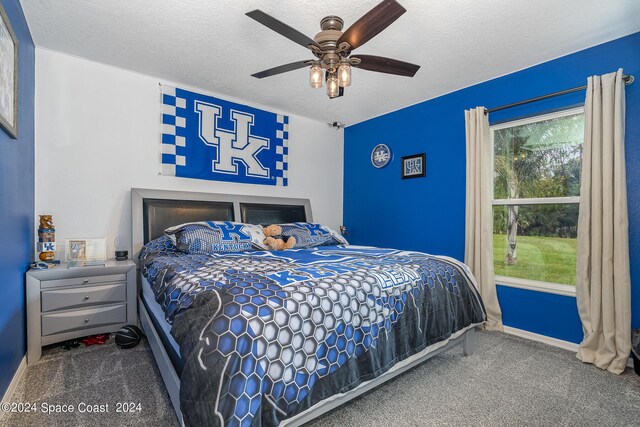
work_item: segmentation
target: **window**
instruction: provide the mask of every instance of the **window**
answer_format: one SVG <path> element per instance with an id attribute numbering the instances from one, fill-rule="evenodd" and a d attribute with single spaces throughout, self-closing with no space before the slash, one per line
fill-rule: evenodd
<path id="1" fill-rule="evenodd" d="M 575 295 L 576 267 L 576 249 L 582 151 L 584 132 L 584 111 L 580 108 L 492 126 L 493 162 L 494 181 L 493 196 L 494 266 L 497 283 L 570 295 Z"/>

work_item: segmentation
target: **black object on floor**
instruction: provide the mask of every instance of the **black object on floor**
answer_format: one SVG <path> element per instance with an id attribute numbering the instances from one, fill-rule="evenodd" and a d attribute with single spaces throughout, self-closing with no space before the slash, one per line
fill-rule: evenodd
<path id="1" fill-rule="evenodd" d="M 140 341 L 142 336 L 142 332 L 137 326 L 133 325 L 126 325 L 117 331 L 115 335 L 115 342 L 118 347 L 122 349 L 127 349 L 135 347 Z"/>
<path id="2" fill-rule="evenodd" d="M 71 349 L 79 347 L 80 343 L 78 339 L 71 339 L 73 340 L 68 340 L 63 342 L 61 345 L 61 347 L 65 350 L 71 350 Z"/>
<path id="3" fill-rule="evenodd" d="M 634 365 L 635 374 L 640 375 L 640 359 L 636 356 L 634 352 L 631 353 L 633 359 Z"/>

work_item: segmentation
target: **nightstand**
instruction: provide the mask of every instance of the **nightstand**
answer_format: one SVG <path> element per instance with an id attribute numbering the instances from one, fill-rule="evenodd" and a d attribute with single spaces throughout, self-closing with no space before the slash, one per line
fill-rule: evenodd
<path id="1" fill-rule="evenodd" d="M 136 270 L 134 261 L 119 261 L 107 260 L 105 266 L 68 268 L 67 264 L 63 263 L 47 270 L 28 270 L 26 278 L 27 318 L 27 363 L 32 364 L 40 359 L 42 346 L 89 335 L 115 332 L 125 324 L 136 324 Z"/>

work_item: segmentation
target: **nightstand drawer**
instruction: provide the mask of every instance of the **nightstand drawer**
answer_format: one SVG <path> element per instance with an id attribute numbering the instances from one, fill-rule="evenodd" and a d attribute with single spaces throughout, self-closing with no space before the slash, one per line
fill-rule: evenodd
<path id="1" fill-rule="evenodd" d="M 122 282 L 126 281 L 126 274 L 114 274 L 112 275 L 90 276 L 64 279 L 50 280 L 45 280 L 41 282 L 41 288 L 45 289 L 64 286 L 85 285 L 114 282 Z"/>
<path id="2" fill-rule="evenodd" d="M 41 295 L 42 312 L 46 312 L 56 310 L 98 304 L 105 304 L 126 301 L 126 283 L 118 283 L 96 286 L 87 286 L 65 289 L 51 290 L 43 291 Z"/>
<path id="3" fill-rule="evenodd" d="M 61 313 L 55 313 L 42 315 L 42 334 L 43 336 L 80 329 L 97 327 L 110 324 L 123 323 L 127 321 L 126 304 L 122 304 L 114 306 L 93 308 L 69 311 Z"/>

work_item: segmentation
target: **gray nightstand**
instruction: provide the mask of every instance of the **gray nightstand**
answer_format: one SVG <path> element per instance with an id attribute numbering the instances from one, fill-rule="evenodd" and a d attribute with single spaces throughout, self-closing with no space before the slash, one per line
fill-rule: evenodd
<path id="1" fill-rule="evenodd" d="M 27 363 L 32 364 L 40 359 L 42 346 L 89 335 L 115 332 L 125 324 L 136 324 L 136 269 L 133 261 L 116 261 L 108 260 L 105 266 L 93 267 L 81 267 L 69 269 L 65 263 L 46 270 L 28 270 L 26 284 L 27 310 Z"/>

